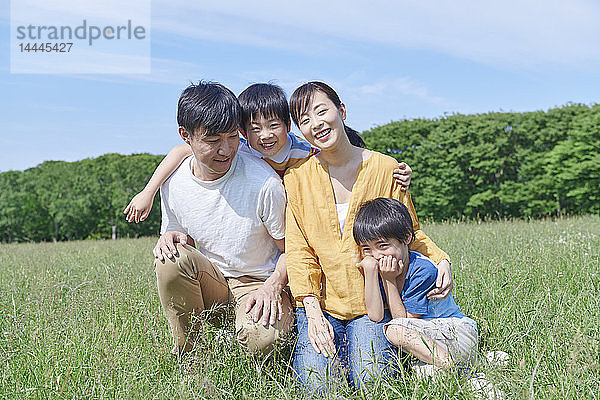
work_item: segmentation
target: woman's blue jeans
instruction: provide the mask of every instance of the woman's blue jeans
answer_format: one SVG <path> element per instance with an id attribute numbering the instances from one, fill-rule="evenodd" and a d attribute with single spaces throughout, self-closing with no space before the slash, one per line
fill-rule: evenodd
<path id="1" fill-rule="evenodd" d="M 332 324 L 335 334 L 334 340 L 337 354 L 332 358 L 327 358 L 315 351 L 308 337 L 308 321 L 303 307 L 296 307 L 296 331 L 298 339 L 294 353 L 293 368 L 304 390 L 310 393 L 323 393 L 327 391 L 334 385 L 339 385 L 343 380 L 347 380 L 353 387 L 358 388 L 377 378 L 393 374 L 396 369 L 393 362 L 397 362 L 393 345 L 386 338 L 383 331 L 383 325 L 391 319 L 390 313 L 386 309 L 383 321 L 379 322 L 372 322 L 367 315 L 348 320 L 340 320 L 324 312 L 325 317 Z"/>

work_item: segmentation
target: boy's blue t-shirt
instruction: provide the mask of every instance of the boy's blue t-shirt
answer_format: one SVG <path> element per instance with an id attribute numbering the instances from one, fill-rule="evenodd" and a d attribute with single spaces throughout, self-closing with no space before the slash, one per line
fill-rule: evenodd
<path id="1" fill-rule="evenodd" d="M 453 317 L 462 318 L 465 316 L 453 299 L 451 293 L 447 298 L 440 300 L 428 300 L 427 293 L 435 287 L 438 270 L 433 261 L 417 252 L 410 251 L 410 259 L 407 273 L 401 295 L 406 311 L 415 314 L 420 314 L 422 319 L 444 318 Z"/>

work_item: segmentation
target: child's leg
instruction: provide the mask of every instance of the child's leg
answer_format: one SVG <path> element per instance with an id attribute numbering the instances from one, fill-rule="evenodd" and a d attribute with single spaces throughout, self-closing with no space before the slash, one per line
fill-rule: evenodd
<path id="1" fill-rule="evenodd" d="M 445 348 L 437 343 L 431 338 L 413 329 L 398 325 L 392 325 L 387 327 L 385 334 L 389 341 L 400 348 L 404 351 L 411 354 L 420 360 L 428 364 L 432 364 L 438 367 L 445 369 L 450 366 L 450 360 L 449 355 Z"/>
<path id="2" fill-rule="evenodd" d="M 477 341 L 477 327 L 475 322 L 465 316 L 464 318 L 441 318 L 429 320 L 410 318 L 400 318 L 392 320 L 386 327 L 386 337 L 393 343 L 415 356 L 421 361 L 447 369 L 450 365 L 463 362 L 468 364 L 476 361 Z"/>

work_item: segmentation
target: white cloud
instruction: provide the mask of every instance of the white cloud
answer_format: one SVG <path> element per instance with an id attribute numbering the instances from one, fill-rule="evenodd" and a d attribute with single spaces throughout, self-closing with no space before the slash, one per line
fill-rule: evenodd
<path id="1" fill-rule="evenodd" d="M 597 43 L 600 36 L 600 4 L 586 0 L 559 1 L 555 0 L 509 0 L 501 1 L 441 0 L 435 1 L 407 0 L 391 2 L 383 0 L 361 1 L 331 1 L 305 0 L 301 2 L 284 2 L 272 0 L 249 2 L 238 0 L 190 3 L 183 0 L 156 0 L 153 4 L 153 28 L 192 37 L 225 42 L 248 43 L 264 46 L 295 48 L 322 47 L 320 41 L 329 41 L 333 38 L 386 44 L 403 48 L 425 49 L 500 67 L 523 67 L 535 69 L 549 65 L 590 69 L 600 65 L 600 47 Z"/>
<path id="2" fill-rule="evenodd" d="M 200 78 L 201 71 L 206 70 L 205 66 L 200 64 L 169 59 L 157 58 L 152 58 L 152 70 L 151 74 L 126 75 L 129 79 L 154 83 L 169 84 L 175 85 L 183 87 L 191 81 L 196 81 Z"/>
<path id="3" fill-rule="evenodd" d="M 448 101 L 441 97 L 432 95 L 428 89 L 419 83 L 407 77 L 403 77 L 387 80 L 382 80 L 369 84 L 358 87 L 357 91 L 362 94 L 367 95 L 375 95 L 379 96 L 394 93 L 416 98 L 433 104 L 444 105 L 449 105 Z"/>
<path id="4" fill-rule="evenodd" d="M 181 3 L 175 6 L 170 5 L 164 8 L 156 5 L 153 10 L 152 30 L 202 41 L 233 44 L 258 48 L 266 48 L 290 52 L 314 53 L 320 51 L 325 51 L 335 45 L 339 48 L 339 38 L 318 36 L 317 33 L 293 27 L 290 29 L 289 25 L 278 19 L 270 19 L 266 21 L 259 19 L 251 12 L 246 15 L 234 15 L 217 11 L 208 11 L 198 8 L 204 5 L 194 3 L 186 4 Z"/>

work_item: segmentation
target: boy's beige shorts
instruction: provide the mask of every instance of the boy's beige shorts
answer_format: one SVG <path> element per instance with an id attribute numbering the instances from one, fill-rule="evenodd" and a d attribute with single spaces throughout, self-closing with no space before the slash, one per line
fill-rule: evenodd
<path id="1" fill-rule="evenodd" d="M 434 340 L 435 344 L 446 350 L 454 363 L 475 363 L 477 359 L 477 350 L 478 336 L 477 325 L 475 321 L 467 317 L 459 318 L 452 317 L 450 318 L 439 318 L 426 320 L 417 318 L 396 318 L 387 323 L 384 327 L 384 333 L 389 325 L 399 325 L 413 330 Z"/>
<path id="2" fill-rule="evenodd" d="M 270 351 L 277 340 L 284 337 L 290 332 L 293 321 L 293 312 L 288 292 L 283 291 L 281 295 L 282 311 L 281 319 L 272 326 L 264 327 L 260 322 L 254 323 L 251 314 L 246 314 L 245 310 L 247 297 L 263 285 L 263 280 L 245 276 L 234 278 L 225 278 L 218 268 L 199 251 L 188 245 L 177 244 L 178 254 L 172 259 L 154 260 L 159 296 L 164 311 L 169 323 L 174 342 L 174 353 L 192 350 L 198 328 L 199 316 L 202 311 L 223 305 L 233 305 L 235 309 L 235 326 L 237 340 L 251 351 L 266 353 Z"/>

